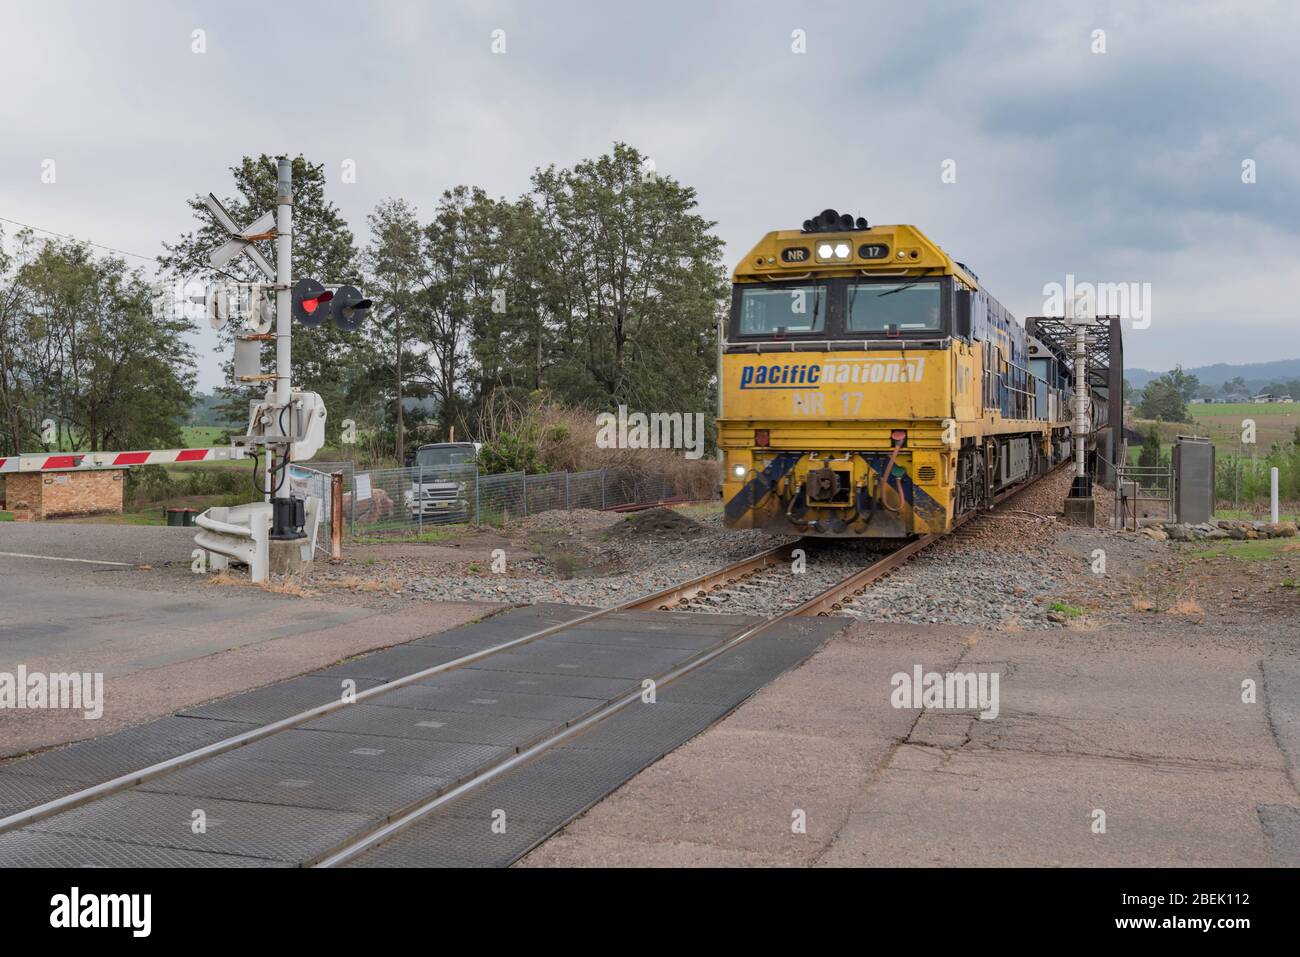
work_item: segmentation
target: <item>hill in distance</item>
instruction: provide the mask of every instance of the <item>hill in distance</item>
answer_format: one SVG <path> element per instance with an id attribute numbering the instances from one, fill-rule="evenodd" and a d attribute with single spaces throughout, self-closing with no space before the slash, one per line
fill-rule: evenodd
<path id="1" fill-rule="evenodd" d="M 1216 387 L 1237 377 L 1243 378 L 1251 389 L 1263 388 L 1272 383 L 1300 377 L 1300 358 L 1256 363 L 1235 364 L 1219 363 L 1201 367 L 1183 369 L 1187 374 L 1196 376 L 1201 384 Z M 1133 388 L 1140 389 L 1164 373 L 1138 368 L 1127 368 L 1124 373 Z"/>

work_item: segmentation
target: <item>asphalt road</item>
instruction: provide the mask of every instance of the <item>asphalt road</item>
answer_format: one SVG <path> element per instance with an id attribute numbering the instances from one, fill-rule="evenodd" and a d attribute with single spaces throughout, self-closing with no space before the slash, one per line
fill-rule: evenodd
<path id="1" fill-rule="evenodd" d="M 104 675 L 104 716 L 89 722 L 80 714 L 49 709 L 6 711 L 0 724 L 0 756 L 100 735 L 216 697 L 290 677 L 360 652 L 413 639 L 480 616 L 488 606 L 454 603 L 433 607 L 414 605 L 390 614 L 350 604 L 276 594 L 250 585 L 214 586 L 189 573 L 193 529 L 56 523 L 0 523 L 0 672 L 14 673 L 20 664 L 29 672 L 90 672 Z"/>
<path id="2" fill-rule="evenodd" d="M 1263 655 L 1246 641 L 1235 651 L 1208 647 L 1196 633 L 1078 632 L 973 633 L 957 628 L 859 624 L 707 732 L 647 770 L 525 859 L 526 866 L 826 865 L 831 866 L 1300 866 L 1300 667 L 1295 658 Z M 984 721 L 970 711 L 898 708 L 891 705 L 891 677 L 921 664 L 925 670 L 999 673 L 1000 713 Z M 1255 684 L 1255 700 L 1243 701 L 1242 682 Z"/>
<path id="3" fill-rule="evenodd" d="M 194 544 L 195 529 L 148 526 L 131 526 L 88 523 L 48 522 L 0 522 L 0 553 L 9 552 L 77 559 L 159 565 L 174 561 L 187 561 Z"/>

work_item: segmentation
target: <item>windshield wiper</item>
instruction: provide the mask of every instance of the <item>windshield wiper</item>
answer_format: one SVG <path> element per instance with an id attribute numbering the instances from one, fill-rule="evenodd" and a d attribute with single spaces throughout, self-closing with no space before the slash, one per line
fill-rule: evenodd
<path id="1" fill-rule="evenodd" d="M 916 279 L 910 282 L 897 287 L 887 292 L 879 294 L 876 298 L 882 298 L 903 291 L 916 285 L 923 279 L 927 278 L 928 270 Z"/>

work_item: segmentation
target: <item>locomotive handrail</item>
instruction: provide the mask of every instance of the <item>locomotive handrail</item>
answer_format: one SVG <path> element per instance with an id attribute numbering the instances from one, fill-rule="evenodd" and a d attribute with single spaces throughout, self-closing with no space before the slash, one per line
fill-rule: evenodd
<path id="1" fill-rule="evenodd" d="M 726 342 L 723 346 L 723 354 L 760 354 L 774 352 L 815 351 L 827 352 L 834 351 L 869 351 L 873 349 L 893 349 L 903 351 L 918 349 L 934 350 L 948 348 L 952 341 L 951 336 L 940 339 L 899 339 L 809 340 L 805 339 L 756 342 Z"/>

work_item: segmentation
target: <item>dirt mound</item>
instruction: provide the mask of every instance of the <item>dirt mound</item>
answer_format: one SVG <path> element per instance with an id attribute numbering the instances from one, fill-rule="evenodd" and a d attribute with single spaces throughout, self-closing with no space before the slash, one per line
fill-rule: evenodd
<path id="1" fill-rule="evenodd" d="M 656 508 L 632 513 L 621 522 L 611 527 L 610 532 L 611 538 L 630 538 L 657 540 L 685 540 L 697 538 L 705 534 L 707 530 L 697 521 L 672 509 L 664 508 Z"/>
<path id="2" fill-rule="evenodd" d="M 619 523 L 622 517 L 617 513 L 588 509 L 561 510 L 557 509 L 538 513 L 518 523 L 518 527 L 530 531 L 579 531 L 600 530 Z"/>

